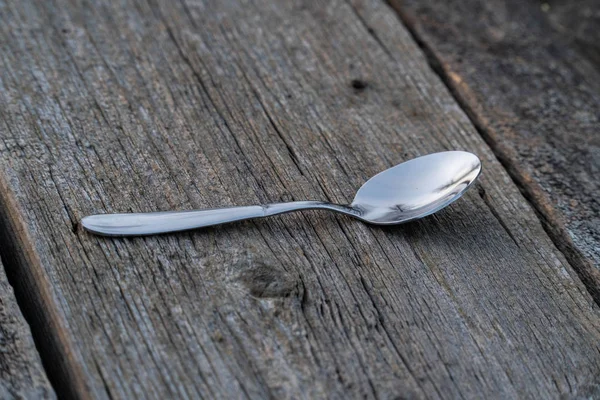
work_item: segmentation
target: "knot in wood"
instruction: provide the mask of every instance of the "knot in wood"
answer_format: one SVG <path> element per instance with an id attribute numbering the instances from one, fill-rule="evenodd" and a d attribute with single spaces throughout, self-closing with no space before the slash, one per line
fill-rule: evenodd
<path id="1" fill-rule="evenodd" d="M 248 260 L 238 265 L 242 270 L 239 272 L 238 279 L 249 291 L 251 295 L 262 298 L 287 297 L 291 295 L 298 285 L 297 279 L 280 267 L 258 260 Z"/>

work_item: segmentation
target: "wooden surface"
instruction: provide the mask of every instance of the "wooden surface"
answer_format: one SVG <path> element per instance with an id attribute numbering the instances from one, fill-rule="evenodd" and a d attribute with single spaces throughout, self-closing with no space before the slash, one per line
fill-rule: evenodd
<path id="1" fill-rule="evenodd" d="M 600 2 L 592 0 L 554 0 L 549 2 L 508 0 L 456 0 L 448 1 L 424 0 L 390 0 L 429 55 L 431 60 L 508 170 L 537 209 L 554 240 L 580 274 L 596 300 L 600 301 L 600 111 Z"/>
<path id="2" fill-rule="evenodd" d="M 55 398 L 54 392 L 45 374 L 28 325 L 24 319 L 18 306 L 12 289 L 6 277 L 2 263 L 0 263 L 0 398 L 5 399 L 38 398 Z"/>
<path id="3" fill-rule="evenodd" d="M 51 379 L 58 395 L 103 398 L 162 397 L 388 398 L 402 397 L 459 398 L 548 398 L 597 395 L 600 373 L 600 310 L 569 263 L 547 235 L 535 213 L 429 64 L 393 10 L 380 1 L 287 2 L 183 1 L 0 1 L 4 24 L 0 24 L 0 211 L 7 244 L 2 255 L 15 260 L 14 286 L 27 296 L 24 306 L 44 359 L 53 362 Z M 159 237 L 118 239 L 92 237 L 77 226 L 80 218 L 90 213 L 182 209 L 309 199 L 348 202 L 364 180 L 375 173 L 417 155 L 448 149 L 472 150 L 482 158 L 485 170 L 477 186 L 445 211 L 419 222 L 381 229 L 326 212 L 308 212 Z"/>

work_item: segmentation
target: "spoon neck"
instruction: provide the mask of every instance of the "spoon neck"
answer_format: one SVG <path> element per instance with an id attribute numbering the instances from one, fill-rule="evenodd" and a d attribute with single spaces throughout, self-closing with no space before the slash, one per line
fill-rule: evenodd
<path id="1" fill-rule="evenodd" d="M 277 203 L 269 204 L 262 206 L 264 210 L 264 217 L 269 216 L 286 213 L 294 211 L 314 209 L 324 209 L 350 215 L 358 218 L 360 215 L 359 211 L 347 205 L 342 205 L 320 201 L 294 201 L 296 202 Z"/>

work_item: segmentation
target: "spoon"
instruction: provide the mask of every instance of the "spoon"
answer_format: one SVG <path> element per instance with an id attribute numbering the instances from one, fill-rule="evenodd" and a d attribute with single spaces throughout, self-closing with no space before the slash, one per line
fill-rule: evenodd
<path id="1" fill-rule="evenodd" d="M 370 179 L 359 189 L 351 205 L 342 205 L 319 201 L 300 201 L 262 205 L 185 211 L 91 215 L 82 219 L 82 224 L 85 229 L 95 234 L 109 236 L 131 236 L 150 235 L 187 230 L 253 218 L 260 218 L 295 211 L 313 209 L 325 209 L 348 215 L 368 223 L 380 225 L 390 225 L 403 223 L 427 216 L 445 207 L 460 198 L 481 172 L 481 163 L 478 157 L 471 153 L 460 151 L 450 151 L 431 154 L 413 159 L 381 172 Z"/>

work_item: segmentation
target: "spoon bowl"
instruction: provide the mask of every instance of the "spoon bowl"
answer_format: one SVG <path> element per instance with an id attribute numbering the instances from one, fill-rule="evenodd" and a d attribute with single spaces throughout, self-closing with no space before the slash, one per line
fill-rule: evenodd
<path id="1" fill-rule="evenodd" d="M 184 211 L 91 215 L 82 219 L 82 226 L 92 233 L 108 236 L 140 236 L 187 230 L 253 218 L 260 218 L 295 211 L 311 209 L 324 209 L 342 213 L 372 224 L 385 225 L 399 224 L 427 216 L 445 207 L 462 196 L 477 178 L 481 171 L 481 163 L 478 157 L 471 153 L 460 151 L 449 151 L 422 156 L 388 169 L 372 177 L 359 189 L 350 205 L 342 205 L 319 201 L 301 201 L 251 206 Z"/>
<path id="2" fill-rule="evenodd" d="M 427 155 L 413 159 L 386 170 L 369 179 L 358 191 L 351 205 L 352 208 L 360 211 L 362 220 L 375 224 L 398 224 L 427 216 L 445 207 L 459 198 L 477 178 L 481 171 L 481 163 L 478 157 L 471 153 L 460 151 L 450 151 Z"/>

